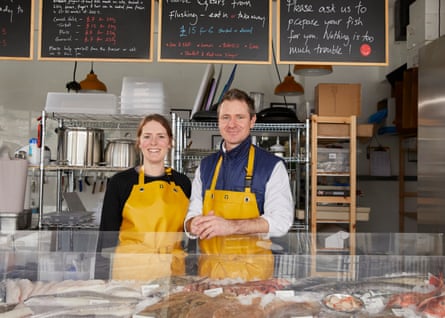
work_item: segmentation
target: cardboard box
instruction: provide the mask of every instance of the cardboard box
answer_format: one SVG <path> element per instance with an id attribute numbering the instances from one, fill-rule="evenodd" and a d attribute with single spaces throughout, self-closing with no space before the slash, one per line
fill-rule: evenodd
<path id="1" fill-rule="evenodd" d="M 317 218 L 320 220 L 334 220 L 345 221 L 349 219 L 349 207 L 333 206 L 321 206 L 317 208 Z M 371 209 L 370 207 L 362 207 L 356 206 L 356 221 L 369 221 Z M 305 220 L 304 210 L 299 209 L 295 211 L 297 219 L 301 220 Z"/>
<path id="2" fill-rule="evenodd" d="M 323 137 L 329 137 L 346 138 L 350 136 L 350 126 L 349 124 L 327 123 L 319 123 L 318 126 L 318 136 Z"/>
<path id="3" fill-rule="evenodd" d="M 371 137 L 374 135 L 375 131 L 375 125 L 373 124 L 358 124 L 357 127 L 357 137 Z"/>
<path id="4" fill-rule="evenodd" d="M 321 83 L 315 87 L 315 113 L 321 116 L 343 116 L 360 115 L 361 107 L 361 84 L 333 84 Z"/>

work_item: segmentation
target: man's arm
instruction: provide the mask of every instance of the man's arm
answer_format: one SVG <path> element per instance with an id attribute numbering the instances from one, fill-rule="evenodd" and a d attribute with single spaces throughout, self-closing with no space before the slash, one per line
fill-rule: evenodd
<path id="1" fill-rule="evenodd" d="M 218 236 L 241 234 L 256 234 L 267 233 L 271 236 L 280 236 L 285 234 L 291 226 L 294 219 L 294 205 L 289 182 L 282 182 L 289 179 L 284 163 L 278 162 L 272 173 L 271 177 L 266 185 L 266 190 L 264 210 L 265 214 L 257 218 L 249 219 L 228 220 L 221 217 L 215 216 L 211 213 L 202 217 L 202 204 L 201 183 L 198 171 L 193 182 L 192 189 L 192 195 L 188 213 L 184 223 L 184 228 L 187 235 L 191 238 L 199 238 L 203 239 Z M 199 201 L 199 207 L 193 205 Z M 200 180 L 196 180 L 198 176 Z M 196 193 L 197 189 L 200 192 Z"/>
<path id="2" fill-rule="evenodd" d="M 197 216 L 201 216 L 202 214 L 203 201 L 202 194 L 202 183 L 200 175 L 200 167 L 198 166 L 195 172 L 194 178 L 192 184 L 192 189 L 191 194 L 190 201 L 187 214 L 184 221 L 184 231 L 189 238 L 194 239 L 198 238 L 195 235 L 191 234 L 190 223 L 191 219 Z"/>
<path id="3" fill-rule="evenodd" d="M 284 162 L 279 162 L 275 166 L 270 178 L 266 185 L 264 209 L 264 213 L 261 217 L 267 221 L 269 225 L 269 236 L 282 236 L 288 232 L 294 220 L 295 212 L 295 207 L 289 181 L 289 176 Z"/>
<path id="4" fill-rule="evenodd" d="M 267 221 L 260 217 L 249 219 L 235 219 L 237 220 L 227 219 L 213 215 L 213 211 L 205 216 L 197 216 L 191 219 L 189 223 L 189 227 L 190 231 L 195 237 L 199 237 L 201 239 L 208 239 L 217 236 L 222 236 L 238 234 L 253 234 L 268 233 L 269 225 Z"/>

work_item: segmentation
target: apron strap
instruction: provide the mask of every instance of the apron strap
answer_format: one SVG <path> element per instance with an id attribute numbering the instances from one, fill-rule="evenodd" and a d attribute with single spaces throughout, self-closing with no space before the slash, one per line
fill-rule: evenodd
<path id="1" fill-rule="evenodd" d="M 222 156 L 220 156 L 217 163 L 212 179 L 211 186 L 210 185 L 210 190 L 215 190 L 217 178 L 218 176 L 222 161 Z"/>
<path id="2" fill-rule="evenodd" d="M 254 159 L 254 157 L 255 149 L 253 145 L 251 145 L 249 150 L 248 163 L 246 168 L 245 187 L 245 191 L 247 192 L 251 192 L 251 185 L 253 173 Z M 217 180 L 222 162 L 222 156 L 220 156 L 216 165 L 214 174 L 213 175 L 210 190 L 215 190 Z"/>
<path id="3" fill-rule="evenodd" d="M 139 174 L 138 183 L 139 185 L 143 185 L 145 182 L 144 167 L 145 166 L 141 165 Z"/>
<path id="4" fill-rule="evenodd" d="M 253 172 L 254 160 L 254 156 L 255 150 L 253 146 L 254 145 L 251 145 L 249 151 L 248 164 L 246 170 L 245 187 L 245 191 L 247 192 L 251 192 L 251 187 Z"/>
<path id="5" fill-rule="evenodd" d="M 172 177 L 172 168 L 170 167 L 166 167 L 165 170 L 165 175 L 167 176 L 168 182 L 169 183 L 174 183 L 174 181 Z"/>
<path id="6" fill-rule="evenodd" d="M 138 180 L 138 184 L 141 185 L 145 184 L 144 166 L 142 165 L 141 164 Z M 169 182 L 170 184 L 173 180 L 172 179 L 172 169 L 171 167 L 167 167 L 166 169 L 165 167 L 165 173 L 169 180 Z"/>

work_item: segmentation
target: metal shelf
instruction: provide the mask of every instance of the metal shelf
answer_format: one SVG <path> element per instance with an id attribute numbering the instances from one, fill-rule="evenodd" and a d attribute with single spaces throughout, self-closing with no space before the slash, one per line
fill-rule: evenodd
<path id="1" fill-rule="evenodd" d="M 295 142 L 295 149 L 290 148 L 288 151 L 294 155 L 282 158 L 286 163 L 288 172 L 291 177 L 292 186 L 295 197 L 296 205 L 296 209 L 304 209 L 306 217 L 304 223 L 297 220 L 291 230 L 308 230 L 309 226 L 308 222 L 309 218 L 310 158 L 309 139 L 309 119 L 302 123 L 256 123 L 251 130 L 253 136 L 263 136 L 273 134 L 287 134 L 291 140 Z M 175 146 L 171 152 L 171 163 L 173 168 L 178 171 L 187 173 L 191 177 L 189 169 L 184 166 L 185 161 L 200 161 L 212 151 L 208 149 L 187 149 L 190 131 L 200 130 L 201 131 L 214 131 L 218 132 L 218 123 L 214 121 L 200 122 L 202 121 L 191 121 L 180 117 L 172 111 L 171 117 L 175 138 Z M 304 193 L 304 203 L 300 202 Z M 304 179 L 304 186 L 300 185 Z M 194 166 L 193 171 L 197 168 Z"/>
<path id="2" fill-rule="evenodd" d="M 302 156 L 298 157 L 283 157 L 283 160 L 287 163 L 305 163 L 306 161 L 304 157 Z M 205 158 L 208 155 L 182 155 L 181 159 L 182 158 L 184 160 L 199 161 Z"/>
<path id="3" fill-rule="evenodd" d="M 270 132 L 286 132 L 286 133 L 298 130 L 305 129 L 306 125 L 305 123 L 255 123 L 255 125 L 251 131 L 254 132 L 261 132 L 265 131 Z M 179 119 L 180 125 L 184 128 L 196 129 L 203 130 L 218 130 L 218 122 L 207 122 L 191 121 L 187 121 L 183 119 Z"/>
<path id="4" fill-rule="evenodd" d="M 64 126 L 71 127 L 79 127 L 111 129 L 124 129 L 136 127 L 144 116 L 140 115 L 116 114 L 95 114 L 73 113 L 56 113 L 52 112 L 46 114 L 46 118 L 60 122 L 62 121 Z"/>
<path id="5" fill-rule="evenodd" d="M 120 114 L 97 114 L 75 113 L 51 112 L 42 111 L 41 122 L 41 148 L 45 146 L 47 120 L 55 121 L 59 127 L 77 127 L 94 128 L 118 130 L 136 129 L 144 115 Z M 103 174 L 106 172 L 115 172 L 125 170 L 126 168 L 103 166 L 99 165 L 89 166 L 74 166 L 55 164 L 57 165 L 44 165 L 43 151 L 41 154 L 41 164 L 32 168 L 38 168 L 40 172 L 39 183 L 39 229 L 49 224 L 43 224 L 43 203 L 45 182 L 44 181 L 45 172 L 49 172 L 56 175 L 56 211 L 61 213 L 62 207 L 62 175 L 66 172 L 73 172 L 77 171 L 88 172 L 96 172 Z M 88 224 L 81 227 L 91 227 Z"/>
<path id="6" fill-rule="evenodd" d="M 128 168 L 113 167 L 105 166 L 79 166 L 57 165 L 50 165 L 44 167 L 45 172 L 46 171 L 85 171 L 106 172 L 115 172 L 122 171 L 128 169 Z"/>

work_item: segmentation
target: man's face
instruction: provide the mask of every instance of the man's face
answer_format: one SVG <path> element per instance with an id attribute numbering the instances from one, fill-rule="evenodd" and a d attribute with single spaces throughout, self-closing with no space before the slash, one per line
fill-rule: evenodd
<path id="1" fill-rule="evenodd" d="M 231 150 L 237 146 L 250 135 L 250 130 L 254 125 L 256 120 L 256 116 L 250 117 L 248 106 L 244 101 L 234 100 L 225 100 L 220 106 L 218 118 L 218 121 L 220 133 L 224 140 L 226 149 Z"/>

